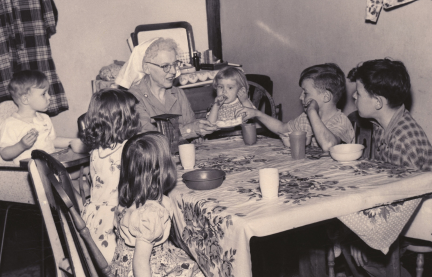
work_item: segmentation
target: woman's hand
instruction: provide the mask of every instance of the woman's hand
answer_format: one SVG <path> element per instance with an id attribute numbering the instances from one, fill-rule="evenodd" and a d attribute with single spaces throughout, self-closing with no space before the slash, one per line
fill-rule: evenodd
<path id="1" fill-rule="evenodd" d="M 207 120 L 200 119 L 199 121 L 198 119 L 199 125 L 199 129 L 197 132 L 197 134 L 201 136 L 206 136 L 204 135 L 210 134 L 219 129 L 216 125 L 211 123 Z"/>
<path id="2" fill-rule="evenodd" d="M 253 118 L 257 116 L 257 109 L 244 107 L 242 109 L 237 111 L 235 116 L 236 118 L 241 116 L 243 119 L 243 121 L 247 120 L 251 118 Z"/>

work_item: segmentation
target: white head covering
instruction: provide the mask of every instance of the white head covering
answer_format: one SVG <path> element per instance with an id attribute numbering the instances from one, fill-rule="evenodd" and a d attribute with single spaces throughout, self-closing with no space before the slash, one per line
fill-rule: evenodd
<path id="1" fill-rule="evenodd" d="M 151 44 L 160 37 L 157 37 L 150 40 L 142 42 L 134 48 L 132 52 L 128 61 L 124 64 L 120 70 L 118 75 L 115 81 L 116 84 L 125 88 L 128 89 L 134 84 L 139 83 L 142 78 L 143 78 L 145 74 L 143 70 L 143 61 L 146 51 Z M 176 76 L 177 78 L 180 75 L 180 71 L 181 70 L 177 69 Z"/>

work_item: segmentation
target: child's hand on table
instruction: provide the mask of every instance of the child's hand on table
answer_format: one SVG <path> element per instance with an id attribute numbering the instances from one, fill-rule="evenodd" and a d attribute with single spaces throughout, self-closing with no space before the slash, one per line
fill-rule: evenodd
<path id="1" fill-rule="evenodd" d="M 70 146 L 73 152 L 78 153 L 88 153 L 90 150 L 90 148 L 86 145 L 78 138 L 74 139 L 73 138 L 70 142 Z"/>
<path id="2" fill-rule="evenodd" d="M 36 141 L 36 140 L 38 136 L 38 132 L 36 129 L 32 128 L 20 141 L 20 142 L 24 148 L 26 150 L 32 147 Z"/>

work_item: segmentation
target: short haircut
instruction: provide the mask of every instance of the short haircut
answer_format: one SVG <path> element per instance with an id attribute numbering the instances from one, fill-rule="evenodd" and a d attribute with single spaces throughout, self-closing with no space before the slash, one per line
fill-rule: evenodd
<path id="1" fill-rule="evenodd" d="M 111 88 L 107 88 L 93 94 L 85 118 L 85 123 L 86 127 L 84 133 L 83 142 L 95 149 L 100 148 L 111 148 L 118 143 L 122 143 L 140 131 L 141 126 L 139 119 L 139 114 L 135 111 L 135 106 L 138 102 L 137 98 L 129 92 L 118 89 Z"/>
<path id="2" fill-rule="evenodd" d="M 174 51 L 174 52 L 177 57 L 178 53 L 178 46 L 176 42 L 172 39 L 170 38 L 161 38 L 157 39 L 152 43 L 150 45 L 147 49 L 144 56 L 143 63 L 148 62 L 149 62 L 154 58 L 157 56 L 160 51 Z"/>
<path id="3" fill-rule="evenodd" d="M 124 207 L 130 207 L 135 203 L 136 207 L 144 205 L 147 200 L 155 200 L 160 202 L 162 199 L 162 195 L 170 190 L 175 186 L 177 178 L 176 169 L 171 156 L 170 149 L 167 137 L 160 133 L 155 131 L 151 131 L 145 133 L 139 134 L 128 140 L 123 148 L 119 184 L 118 188 L 119 192 L 119 204 Z"/>
<path id="4" fill-rule="evenodd" d="M 326 89 L 331 92 L 333 96 L 333 102 L 337 103 L 346 92 L 346 80 L 345 75 L 338 65 L 333 63 L 326 63 L 324 64 L 314 65 L 303 70 L 300 76 L 299 83 L 300 87 L 305 79 L 312 79 L 314 82 L 314 87 L 322 91 L 323 93 Z"/>
<path id="5" fill-rule="evenodd" d="M 20 97 L 29 93 L 32 87 L 37 88 L 45 88 L 49 86 L 49 83 L 47 77 L 43 72 L 36 70 L 25 70 L 18 72 L 14 73 L 12 78 L 8 86 L 8 90 L 12 98 L 17 105 Z"/>
<path id="6" fill-rule="evenodd" d="M 410 77 L 404 65 L 401 61 L 393 61 L 387 58 L 383 59 L 371 60 L 359 64 L 349 72 L 348 77 L 352 82 L 359 81 L 363 84 L 366 91 L 372 96 L 376 95 L 381 96 L 387 99 L 389 107 L 392 108 L 400 107 L 409 96 L 411 87 L 410 81 Z"/>
<path id="7" fill-rule="evenodd" d="M 249 87 L 247 79 L 243 71 L 242 70 L 232 66 L 228 66 L 223 68 L 218 72 L 214 78 L 213 83 L 213 88 L 216 89 L 218 85 L 218 81 L 222 79 L 233 79 L 236 81 L 240 88 L 243 87 L 246 89 L 246 93 L 248 93 Z"/>

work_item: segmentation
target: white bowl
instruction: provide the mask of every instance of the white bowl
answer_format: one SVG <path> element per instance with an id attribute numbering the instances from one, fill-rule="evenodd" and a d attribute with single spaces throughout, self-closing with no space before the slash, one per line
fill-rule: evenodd
<path id="1" fill-rule="evenodd" d="M 207 80 L 208 76 L 208 72 L 206 71 L 200 71 L 196 72 L 197 75 L 199 80 L 202 81 L 203 81 Z"/>
<path id="2" fill-rule="evenodd" d="M 330 154 L 332 158 L 336 160 L 341 162 L 346 161 L 353 161 L 358 159 L 362 156 L 364 148 L 365 148 L 363 145 L 359 144 L 340 144 L 334 146 L 330 148 Z"/>
<path id="3" fill-rule="evenodd" d="M 188 74 L 188 79 L 190 83 L 196 83 L 198 79 L 198 77 L 196 73 L 192 73 Z"/>
<path id="4" fill-rule="evenodd" d="M 181 85 L 186 85 L 188 83 L 189 79 L 188 74 L 183 74 L 179 76 L 179 81 Z"/>

